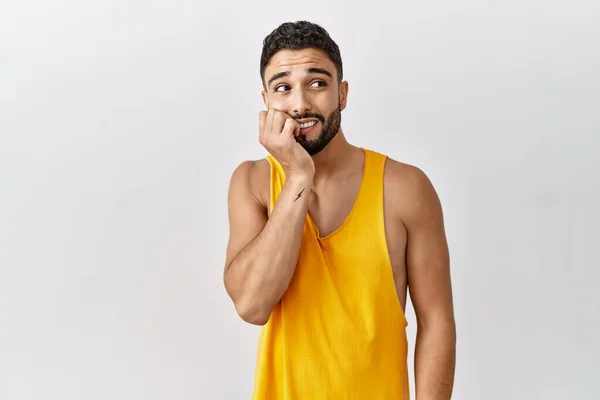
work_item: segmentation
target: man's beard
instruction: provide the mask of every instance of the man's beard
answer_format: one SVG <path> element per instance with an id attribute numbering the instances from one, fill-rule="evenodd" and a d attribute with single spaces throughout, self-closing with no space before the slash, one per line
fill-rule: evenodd
<path id="1" fill-rule="evenodd" d="M 325 117 L 320 114 L 308 113 L 301 116 L 295 117 L 295 119 L 299 119 L 316 118 L 321 122 L 322 129 L 317 138 L 309 140 L 306 139 L 306 135 L 299 135 L 295 140 L 312 156 L 317 154 L 325 148 L 331 140 L 335 137 L 339 130 L 341 125 L 341 109 L 339 103 L 337 109 L 332 112 L 325 122 Z"/>

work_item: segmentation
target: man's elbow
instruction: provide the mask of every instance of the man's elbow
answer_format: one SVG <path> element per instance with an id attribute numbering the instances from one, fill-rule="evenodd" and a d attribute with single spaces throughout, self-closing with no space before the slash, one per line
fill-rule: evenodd
<path id="1" fill-rule="evenodd" d="M 251 287 L 247 284 L 242 286 L 225 273 L 224 280 L 224 285 L 227 293 L 233 302 L 237 313 L 241 319 L 248 323 L 255 325 L 264 325 L 268 322 L 273 306 L 269 306 L 267 299 L 257 295 L 259 291 Z"/>
<path id="2" fill-rule="evenodd" d="M 433 313 L 429 314 L 421 313 L 417 317 L 417 329 L 425 331 L 434 331 L 443 332 L 451 336 L 456 336 L 456 322 L 453 313 Z"/>
<path id="3" fill-rule="evenodd" d="M 260 307 L 253 305 L 247 301 L 238 301 L 234 303 L 237 312 L 241 319 L 248 323 L 260 326 L 265 325 L 268 321 L 270 317 L 270 311 L 265 307 Z"/>

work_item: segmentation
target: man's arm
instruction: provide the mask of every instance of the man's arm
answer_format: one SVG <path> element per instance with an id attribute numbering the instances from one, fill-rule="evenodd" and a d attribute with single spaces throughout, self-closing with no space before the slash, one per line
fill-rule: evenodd
<path id="1" fill-rule="evenodd" d="M 449 261 L 449 254 L 444 225 L 442 207 L 436 191 L 428 178 L 421 170 L 413 167 L 408 177 L 409 195 L 406 204 L 404 219 L 408 234 L 407 251 L 406 259 L 409 290 L 417 319 L 417 336 L 415 348 L 415 376 L 416 400 L 451 400 L 454 382 L 456 346 L 456 333 Z"/>
<path id="2" fill-rule="evenodd" d="M 224 282 L 227 293 L 231 298 L 240 317 L 247 322 L 258 325 L 263 325 L 267 322 L 274 307 L 284 294 L 293 276 L 297 262 L 312 183 L 312 175 L 297 173 L 289 176 L 270 217 L 267 219 L 267 211 L 252 188 L 252 176 L 256 163 L 248 161 L 241 164 L 234 172 L 231 179 L 228 196 L 229 236 L 224 274 Z"/>

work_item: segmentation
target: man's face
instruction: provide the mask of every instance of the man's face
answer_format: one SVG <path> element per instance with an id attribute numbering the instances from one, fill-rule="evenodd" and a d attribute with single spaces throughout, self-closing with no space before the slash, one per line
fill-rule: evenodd
<path id="1" fill-rule="evenodd" d="M 302 50 L 282 50 L 276 53 L 270 60 L 265 70 L 264 77 L 266 89 L 262 94 L 266 107 L 285 112 L 301 123 L 300 133 L 296 139 L 311 155 L 317 154 L 333 139 L 340 129 L 341 121 L 341 111 L 346 107 L 347 87 L 347 82 L 338 83 L 337 72 L 334 64 L 323 51 L 315 49 L 304 49 Z"/>

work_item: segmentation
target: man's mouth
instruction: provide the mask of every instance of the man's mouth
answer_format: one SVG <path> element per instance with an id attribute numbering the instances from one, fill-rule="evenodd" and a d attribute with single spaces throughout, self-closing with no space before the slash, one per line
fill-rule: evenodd
<path id="1" fill-rule="evenodd" d="M 310 132 L 317 123 L 319 121 L 315 120 L 311 120 L 300 124 L 300 134 L 305 135 Z"/>
<path id="2" fill-rule="evenodd" d="M 300 124 L 300 128 L 303 129 L 305 129 L 311 127 L 317 123 L 317 121 L 313 120 L 311 121 L 310 121 Z"/>

